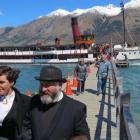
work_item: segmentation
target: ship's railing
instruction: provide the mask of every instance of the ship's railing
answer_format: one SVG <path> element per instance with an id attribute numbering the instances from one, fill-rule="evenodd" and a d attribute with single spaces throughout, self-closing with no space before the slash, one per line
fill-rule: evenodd
<path id="1" fill-rule="evenodd" d="M 134 122 L 130 109 L 130 93 L 128 93 L 124 92 L 123 88 L 122 77 L 120 77 L 119 73 L 113 60 L 112 59 L 113 73 L 113 84 L 115 99 L 114 97 L 116 108 L 116 118 L 117 126 L 119 129 L 119 139 L 122 140 L 140 140 L 140 135 L 139 135 L 136 127 L 134 123 Z"/>

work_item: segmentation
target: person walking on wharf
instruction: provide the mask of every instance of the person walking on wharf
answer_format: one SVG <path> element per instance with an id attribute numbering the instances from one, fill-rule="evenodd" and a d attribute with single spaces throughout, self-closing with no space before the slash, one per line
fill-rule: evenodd
<path id="1" fill-rule="evenodd" d="M 85 82 L 87 77 L 87 67 L 85 63 L 84 62 L 84 58 L 80 58 L 82 59 L 79 59 L 79 63 L 76 65 L 75 70 L 75 76 L 77 76 L 78 83 L 77 90 L 77 94 L 82 93 L 84 93 L 85 86 Z"/>
<path id="2" fill-rule="evenodd" d="M 40 81 L 39 94 L 36 95 L 32 97 L 31 101 L 31 105 L 29 111 L 26 115 L 23 125 L 23 129 L 22 134 L 21 136 L 22 140 L 76 140 L 89 140 L 90 138 L 88 126 L 86 120 L 86 106 L 82 103 L 71 98 L 65 95 L 62 91 L 62 84 L 66 82 L 66 79 L 62 77 L 62 71 L 58 68 L 54 66 L 45 66 L 41 69 L 40 74 L 40 76 L 36 77 L 35 78 Z"/>
<path id="3" fill-rule="evenodd" d="M 18 140 L 19 136 L 21 133 L 23 119 L 28 108 L 30 100 L 30 99 L 31 98 L 21 94 L 20 93 L 14 86 L 18 77 L 19 73 L 19 70 L 11 68 L 12 67 L 6 66 L 0 66 L 0 140 Z"/>
<path id="4" fill-rule="evenodd" d="M 101 56 L 101 59 L 98 61 L 96 63 L 97 69 L 98 67 L 97 74 L 96 75 L 98 79 L 97 84 L 97 92 L 98 90 L 97 94 L 98 96 L 101 92 L 104 96 L 106 92 L 106 84 L 108 75 L 110 77 L 111 77 L 111 73 L 112 69 L 111 62 L 109 60 L 107 61 L 106 55 Z"/>

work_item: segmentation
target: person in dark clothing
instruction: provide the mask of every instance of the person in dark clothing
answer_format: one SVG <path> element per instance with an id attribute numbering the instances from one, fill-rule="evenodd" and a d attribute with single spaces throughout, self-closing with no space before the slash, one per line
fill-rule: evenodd
<path id="1" fill-rule="evenodd" d="M 6 66 L 0 66 L 0 139 L 11 140 L 16 140 L 19 138 L 17 137 L 21 135 L 22 124 L 25 113 L 26 112 L 29 105 L 30 99 L 30 98 L 24 95 L 20 94 L 20 93 L 14 86 L 18 77 L 19 73 L 19 70 L 11 68 L 12 67 Z"/>
<path id="2" fill-rule="evenodd" d="M 85 82 L 87 77 L 87 67 L 85 63 L 84 64 L 84 59 L 82 58 L 78 61 L 80 62 L 76 65 L 75 70 L 75 76 L 77 77 L 78 83 L 77 90 L 77 94 L 82 93 L 84 93 L 85 86 Z"/>
<path id="3" fill-rule="evenodd" d="M 66 78 L 62 78 L 62 72 L 59 68 L 52 66 L 45 66 L 41 69 L 40 76 L 35 78 L 40 81 L 40 83 L 39 94 L 36 95 L 32 97 L 30 110 L 29 111 L 26 115 L 26 117 L 23 124 L 23 130 L 21 138 L 23 140 L 68 140 L 72 139 L 76 140 L 89 140 L 90 138 L 88 126 L 86 120 L 86 105 L 69 97 L 68 97 L 62 92 L 61 87 L 62 89 L 62 84 L 66 82 Z"/>

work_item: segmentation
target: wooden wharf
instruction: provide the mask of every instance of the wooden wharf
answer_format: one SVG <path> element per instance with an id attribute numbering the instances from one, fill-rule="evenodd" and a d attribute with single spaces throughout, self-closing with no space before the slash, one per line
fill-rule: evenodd
<path id="1" fill-rule="evenodd" d="M 77 96 L 76 94 L 69 95 L 69 97 L 73 98 L 86 104 L 87 108 L 87 120 L 90 131 L 91 140 L 140 140 L 140 137 L 135 126 L 130 110 L 130 94 L 127 94 L 123 92 L 122 80 L 119 76 L 115 63 L 115 62 L 112 61 L 113 70 L 112 74 L 112 78 L 107 80 L 106 92 L 105 96 L 101 94 L 97 95 L 97 79 L 96 74 L 97 68 L 94 68 L 92 64 L 91 67 L 92 67 L 92 71 L 88 76 L 87 81 L 86 79 L 85 91 L 84 93 Z M 76 92 L 76 88 L 72 88 L 74 94 Z"/>

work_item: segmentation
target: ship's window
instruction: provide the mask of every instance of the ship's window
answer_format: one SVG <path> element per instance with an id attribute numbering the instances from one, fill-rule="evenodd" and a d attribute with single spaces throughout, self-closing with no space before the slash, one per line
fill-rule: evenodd
<path id="1" fill-rule="evenodd" d="M 123 53 L 122 54 L 123 56 Z"/>
<path id="2" fill-rule="evenodd" d="M 130 52 L 129 54 L 131 54 Z"/>
<path id="3" fill-rule="evenodd" d="M 136 52 L 133 53 L 136 54 Z"/>

